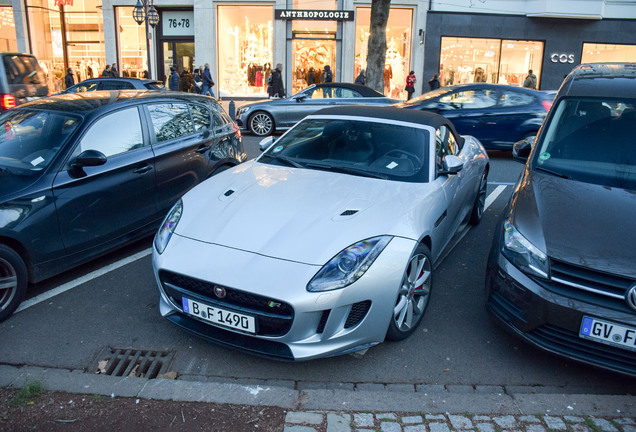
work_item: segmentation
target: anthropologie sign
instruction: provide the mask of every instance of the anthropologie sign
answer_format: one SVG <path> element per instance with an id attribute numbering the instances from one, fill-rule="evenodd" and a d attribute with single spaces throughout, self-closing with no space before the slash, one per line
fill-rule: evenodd
<path id="1" fill-rule="evenodd" d="M 338 10 L 299 10 L 275 9 L 275 19 L 290 20 L 298 19 L 299 20 L 327 20 L 350 21 L 354 21 L 354 11 Z"/>

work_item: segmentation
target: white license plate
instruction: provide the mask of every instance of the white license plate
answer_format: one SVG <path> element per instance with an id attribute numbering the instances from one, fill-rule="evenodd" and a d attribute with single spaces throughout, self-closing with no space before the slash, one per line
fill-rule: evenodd
<path id="1" fill-rule="evenodd" d="M 584 316 L 581 325 L 579 336 L 588 339 L 597 341 L 605 344 L 617 346 L 630 350 L 636 351 L 636 328 L 612 322 L 586 316 Z"/>
<path id="2" fill-rule="evenodd" d="M 195 316 L 209 322 L 219 325 L 251 333 L 255 333 L 255 317 L 237 313 L 213 306 L 201 303 L 182 296 L 182 304 L 184 312 L 190 315 Z"/>

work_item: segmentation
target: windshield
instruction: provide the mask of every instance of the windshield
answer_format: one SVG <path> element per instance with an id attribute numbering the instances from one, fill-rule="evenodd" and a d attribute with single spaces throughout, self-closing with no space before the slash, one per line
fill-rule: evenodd
<path id="1" fill-rule="evenodd" d="M 23 109 L 18 108 L 7 111 L 0 116 L 0 169 L 17 174 L 27 174 L 40 171 L 47 166 L 58 152 L 66 140 L 77 127 L 80 122 L 78 118 L 62 113 Z"/>
<path id="2" fill-rule="evenodd" d="M 636 135 L 636 101 L 605 98 L 568 98 L 560 101 L 543 139 L 535 153 L 533 164 L 534 168 L 559 176 L 583 182 L 628 189 L 636 189 L 636 143 L 633 139 Z"/>
<path id="3" fill-rule="evenodd" d="M 259 162 L 289 166 L 305 169 L 326 170 L 354 175 L 413 182 L 428 182 L 428 152 L 430 131 L 425 127 L 411 124 L 405 125 L 388 123 L 380 119 L 357 120 L 353 119 L 314 118 L 304 120 L 284 135 L 259 158 Z"/>

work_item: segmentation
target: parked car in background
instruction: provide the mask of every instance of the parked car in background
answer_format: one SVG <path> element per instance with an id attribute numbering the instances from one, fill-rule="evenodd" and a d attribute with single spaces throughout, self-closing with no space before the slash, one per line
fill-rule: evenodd
<path id="1" fill-rule="evenodd" d="M 28 282 L 38 282 L 155 231 L 162 218 L 183 193 L 212 175 L 246 160 L 238 128 L 214 99 L 189 94 L 140 91 L 112 91 L 63 95 L 28 103 L 0 114 L 0 320 L 8 318 L 24 297 Z"/>
<path id="2" fill-rule="evenodd" d="M 165 84 L 161 81 L 146 79 L 118 77 L 106 77 L 102 78 L 94 78 L 85 80 L 66 89 L 58 94 L 76 93 L 106 90 L 165 90 Z"/>
<path id="3" fill-rule="evenodd" d="M 37 60 L 33 55 L 18 53 L 0 53 L 0 112 L 4 111 L 29 101 L 48 96 L 49 90 L 46 82 L 46 78 Z"/>
<path id="4" fill-rule="evenodd" d="M 493 84 L 476 83 L 474 84 L 463 84 L 445 87 L 424 94 L 419 97 L 397 105 L 398 107 L 436 112 L 451 120 L 460 134 L 475 136 L 488 149 L 510 149 L 515 142 L 524 138 L 536 135 L 551 105 L 553 98 L 549 93 L 513 86 Z"/>
<path id="5" fill-rule="evenodd" d="M 422 320 L 431 295 L 433 266 L 453 244 L 453 237 L 467 222 L 479 223 L 484 209 L 489 159 L 478 140 L 458 135 L 448 120 L 436 114 L 384 107 L 354 107 L 327 108 L 307 117 L 278 139 L 266 138 L 263 147 L 272 144 L 259 158 L 227 171 L 190 191 L 173 207 L 156 236 L 153 251 L 153 264 L 159 285 L 161 314 L 173 323 L 204 338 L 231 347 L 282 360 L 304 360 L 338 355 L 367 348 L 388 339 L 401 340 L 412 334 Z"/>
<path id="6" fill-rule="evenodd" d="M 636 64 L 592 64 L 578 66 L 565 80 L 536 142 L 524 141 L 515 144 L 513 155 L 527 163 L 496 231 L 488 262 L 486 282 L 488 310 L 503 327 L 537 347 L 564 357 L 636 377 L 636 188 Z"/>
<path id="7" fill-rule="evenodd" d="M 387 98 L 382 94 L 366 86 L 346 83 L 324 83 L 311 86 L 286 99 L 272 99 L 244 104 L 237 109 L 236 121 L 242 130 L 248 131 L 259 136 L 267 136 L 276 131 L 280 131 L 289 129 L 304 117 L 321 109 L 336 105 L 340 106 L 347 105 L 363 105 L 384 106 L 396 103 L 399 100 Z"/>

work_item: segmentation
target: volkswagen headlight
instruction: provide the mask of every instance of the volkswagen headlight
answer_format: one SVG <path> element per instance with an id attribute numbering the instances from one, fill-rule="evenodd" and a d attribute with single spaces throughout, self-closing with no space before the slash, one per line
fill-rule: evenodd
<path id="1" fill-rule="evenodd" d="M 345 287 L 355 282 L 368 270 L 375 260 L 388 244 L 392 238 L 391 236 L 381 236 L 361 241 L 350 246 L 343 250 L 335 256 L 325 265 L 320 270 L 312 279 L 307 286 L 307 290 L 311 292 L 319 292 L 333 290 Z"/>
<path id="2" fill-rule="evenodd" d="M 504 223 L 504 242 L 502 250 L 503 255 L 514 265 L 524 272 L 540 276 L 544 278 L 548 278 L 548 270 L 547 255 L 541 251 L 526 239 L 512 224 L 508 218 Z"/>
<path id="3" fill-rule="evenodd" d="M 158 253 L 161 255 L 166 248 L 171 237 L 176 228 L 182 214 L 183 208 L 182 200 L 180 198 L 168 214 L 157 233 L 154 240 L 154 245 Z"/>

